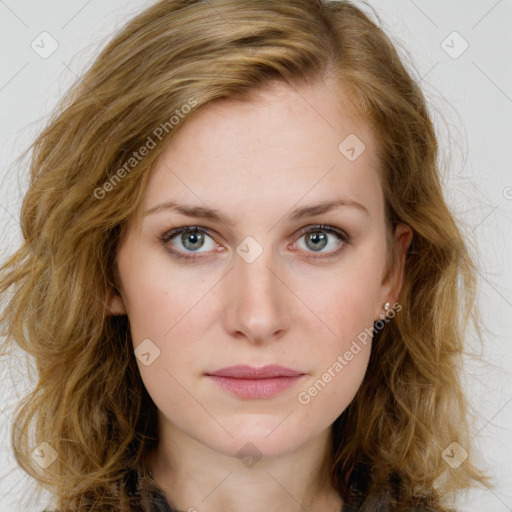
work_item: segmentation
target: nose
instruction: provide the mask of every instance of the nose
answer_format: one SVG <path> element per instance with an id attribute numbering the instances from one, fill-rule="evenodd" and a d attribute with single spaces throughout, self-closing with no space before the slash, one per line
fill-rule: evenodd
<path id="1" fill-rule="evenodd" d="M 233 267 L 223 284 L 223 319 L 224 327 L 231 336 L 246 339 L 253 343 L 264 344 L 280 338 L 290 329 L 291 323 L 293 303 L 293 295 L 278 271 L 271 250 L 264 250 L 254 261 L 249 262 L 235 253 Z"/>

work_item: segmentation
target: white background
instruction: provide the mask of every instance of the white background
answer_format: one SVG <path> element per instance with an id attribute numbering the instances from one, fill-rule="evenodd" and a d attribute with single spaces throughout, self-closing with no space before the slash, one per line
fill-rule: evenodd
<path id="1" fill-rule="evenodd" d="M 446 196 L 479 255 L 480 303 L 487 328 L 484 351 L 480 353 L 477 345 L 470 345 L 485 361 L 485 365 L 468 358 L 465 371 L 467 391 L 478 418 L 473 428 L 472 438 L 484 460 L 482 465 L 495 477 L 496 489 L 476 489 L 459 499 L 458 510 L 468 512 L 512 512 L 512 367 L 512 272 L 510 268 L 512 221 L 512 173 L 510 153 L 512 142 L 512 30 L 512 0 L 368 0 L 382 19 L 383 27 L 403 52 L 407 52 L 407 64 L 421 82 L 437 126 L 446 170 L 444 174 Z M 15 165 L 15 160 L 45 122 L 45 117 L 67 89 L 83 72 L 112 33 L 128 19 L 152 2 L 112 0 L 108 3 L 91 0 L 46 1 L 0 0 L 0 162 L 0 206 L 1 260 L 14 251 L 21 238 L 17 218 L 26 181 L 26 168 Z M 44 503 L 26 505 L 27 477 L 16 467 L 10 446 L 12 407 L 28 388 L 28 376 L 14 374 L 17 386 L 12 387 L 6 361 L 2 365 L 3 384 L 0 399 L 0 510 L 41 512 Z M 30 46 L 44 30 L 58 42 L 58 49 L 44 60 Z M 465 44 L 453 31 L 457 31 L 470 46 L 458 58 L 452 58 L 443 48 L 457 55 Z"/>

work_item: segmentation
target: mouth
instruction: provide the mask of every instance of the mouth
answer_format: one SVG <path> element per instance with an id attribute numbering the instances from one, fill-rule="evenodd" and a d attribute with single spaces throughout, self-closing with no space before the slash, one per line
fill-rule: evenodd
<path id="1" fill-rule="evenodd" d="M 306 374 L 302 372 L 281 366 L 273 365 L 257 368 L 245 365 L 238 365 L 224 368 L 205 374 L 224 390 L 241 398 L 256 399 L 269 398 L 290 388 L 296 384 Z"/>

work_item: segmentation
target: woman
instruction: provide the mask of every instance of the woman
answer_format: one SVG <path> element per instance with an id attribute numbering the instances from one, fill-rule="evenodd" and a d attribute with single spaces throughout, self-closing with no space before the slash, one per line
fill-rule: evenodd
<path id="1" fill-rule="evenodd" d="M 24 244 L 2 268 L 0 291 L 15 287 L 2 318 L 6 336 L 35 358 L 39 379 L 35 390 L 20 408 L 12 437 L 19 466 L 54 493 L 56 510 L 319 511 L 448 511 L 454 491 L 489 481 L 470 461 L 468 404 L 462 392 L 459 373 L 466 323 L 474 313 L 475 269 L 458 227 L 444 200 L 437 167 L 437 141 L 421 90 L 408 74 L 386 34 L 349 1 L 273 0 L 168 0 L 155 3 L 122 28 L 64 100 L 59 111 L 33 145 L 31 181 L 20 212 Z M 28 437 L 30 424 L 36 424 L 35 437 Z"/>

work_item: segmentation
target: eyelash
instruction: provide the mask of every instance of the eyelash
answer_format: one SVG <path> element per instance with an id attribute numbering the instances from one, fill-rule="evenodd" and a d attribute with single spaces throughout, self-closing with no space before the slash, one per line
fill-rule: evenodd
<path id="1" fill-rule="evenodd" d="M 207 256 L 188 256 L 184 252 L 173 249 L 169 247 L 168 242 L 169 242 L 178 235 L 185 233 L 196 232 L 200 232 L 212 237 L 209 230 L 200 226 L 185 226 L 167 231 L 157 238 L 172 256 L 178 259 L 188 261 L 196 260 Z M 343 231 L 328 225 L 320 224 L 318 225 L 309 226 L 300 231 L 299 239 L 310 232 L 321 231 L 325 231 L 337 236 L 340 241 L 342 242 L 338 248 L 331 252 L 326 256 L 311 256 L 311 258 L 316 259 L 329 258 L 337 256 L 345 247 L 346 245 L 351 243 L 351 237 Z"/>

